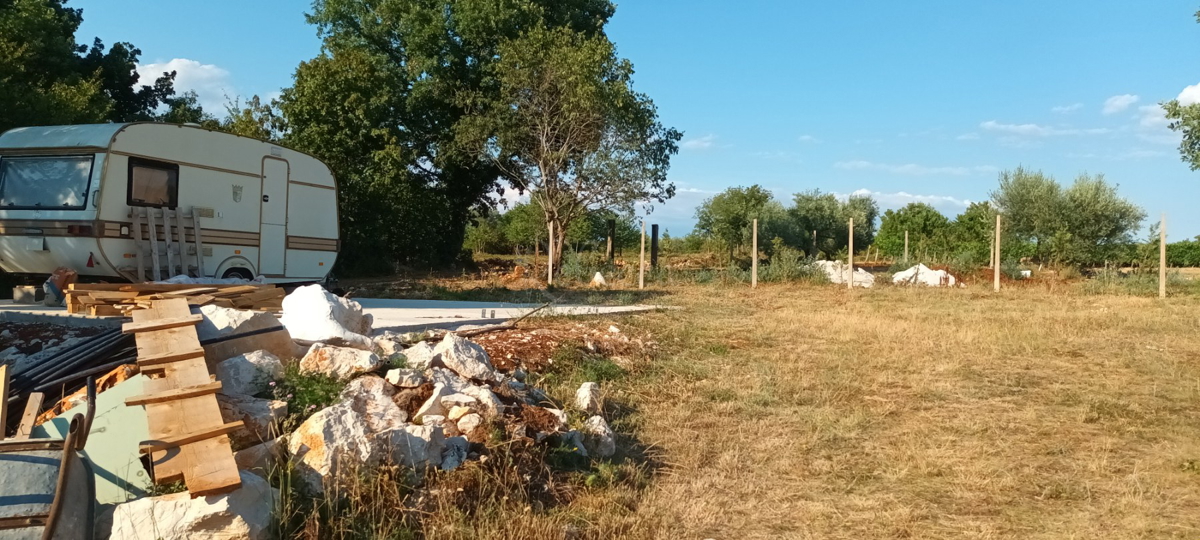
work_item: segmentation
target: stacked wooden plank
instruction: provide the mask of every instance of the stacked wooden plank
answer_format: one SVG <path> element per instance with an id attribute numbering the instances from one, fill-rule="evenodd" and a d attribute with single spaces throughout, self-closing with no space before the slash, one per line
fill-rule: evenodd
<path id="1" fill-rule="evenodd" d="M 186 299 L 189 305 L 205 305 L 209 304 L 230 308 L 274 312 L 280 312 L 285 291 L 271 284 L 261 285 L 183 285 L 143 283 L 139 284 L 71 284 L 66 292 L 68 312 L 101 316 L 128 316 L 131 312 L 148 308 L 153 301 L 176 298 Z"/>
<path id="2" fill-rule="evenodd" d="M 240 486 L 240 479 L 227 434 L 241 427 L 241 422 L 224 423 L 215 395 L 222 387 L 209 372 L 195 327 L 202 317 L 190 313 L 187 299 L 151 300 L 149 308 L 132 311 L 133 322 L 124 324 L 122 331 L 136 335 L 139 368 L 147 378 L 144 395 L 127 398 L 127 406 L 145 406 L 151 439 L 142 443 L 142 452 L 150 455 L 156 484 L 166 484 L 182 480 L 193 497 L 228 492 Z"/>

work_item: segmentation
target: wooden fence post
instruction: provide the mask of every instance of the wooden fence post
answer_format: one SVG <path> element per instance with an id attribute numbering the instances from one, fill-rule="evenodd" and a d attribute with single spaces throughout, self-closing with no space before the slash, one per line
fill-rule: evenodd
<path id="1" fill-rule="evenodd" d="M 757 288 L 758 272 L 758 220 L 754 218 L 752 226 L 752 288 Z"/>
<path id="2" fill-rule="evenodd" d="M 1167 272 L 1166 273 L 1167 261 L 1166 234 L 1166 215 L 1164 212 L 1161 217 L 1160 228 L 1160 255 L 1159 284 L 1159 298 L 1167 298 L 1166 286 Z"/>
<path id="3" fill-rule="evenodd" d="M 853 218 L 850 218 L 848 228 L 848 275 L 847 279 L 848 289 L 853 289 L 854 263 L 854 242 L 853 235 L 854 225 Z"/>
<path id="4" fill-rule="evenodd" d="M 813 241 L 813 251 L 812 255 L 815 260 L 818 255 L 819 251 L 817 245 L 817 231 L 813 229 L 812 233 Z"/>
<path id="5" fill-rule="evenodd" d="M 644 289 L 645 259 L 645 248 L 646 232 L 645 221 L 642 219 L 641 236 L 641 243 L 639 259 L 639 289 Z"/>
<path id="6" fill-rule="evenodd" d="M 615 259 L 615 249 L 614 240 L 616 227 L 616 223 L 615 219 L 609 219 L 606 224 L 607 226 L 607 242 L 606 257 L 609 264 L 613 263 Z"/>
<path id="7" fill-rule="evenodd" d="M 994 292 L 1000 292 L 1000 285 L 1001 235 L 1001 216 L 997 213 L 996 220 L 994 246 Z"/>

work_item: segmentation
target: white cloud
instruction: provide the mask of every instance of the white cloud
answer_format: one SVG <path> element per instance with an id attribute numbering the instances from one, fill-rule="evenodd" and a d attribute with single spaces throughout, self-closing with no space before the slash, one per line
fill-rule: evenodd
<path id="1" fill-rule="evenodd" d="M 690 139 L 682 142 L 681 147 L 685 149 L 694 150 L 704 150 L 713 148 L 716 144 L 717 136 L 713 134 L 710 134 L 699 138 Z"/>
<path id="2" fill-rule="evenodd" d="M 929 204 L 936 207 L 948 207 L 965 208 L 974 202 L 967 199 L 961 199 L 950 196 L 940 195 L 928 195 L 912 194 L 902 191 L 890 193 L 874 191 L 867 189 L 859 189 L 848 195 L 855 196 L 871 196 L 884 208 L 898 208 L 914 202 Z M 838 194 L 839 198 L 847 198 L 846 194 Z"/>
<path id="3" fill-rule="evenodd" d="M 980 138 L 979 133 L 970 132 L 972 133 L 965 133 L 960 135 L 956 137 L 956 140 L 963 141 L 972 140 L 976 140 Z"/>
<path id="4" fill-rule="evenodd" d="M 1052 107 L 1051 111 L 1058 114 L 1065 114 L 1073 112 L 1081 109 L 1085 106 L 1081 103 L 1075 103 L 1069 105 Z"/>
<path id="5" fill-rule="evenodd" d="M 1036 137 L 1075 135 L 1090 135 L 1105 134 L 1112 131 L 1107 128 L 1092 128 L 1088 129 L 1068 128 L 1059 128 L 1030 123 L 1024 124 L 1005 124 L 992 120 L 980 123 L 980 128 L 984 130 L 1021 136 Z"/>
<path id="6" fill-rule="evenodd" d="M 176 71 L 175 88 L 178 95 L 190 90 L 196 92 L 200 104 L 207 112 L 219 116 L 223 116 L 228 96 L 233 99 L 237 94 L 230 80 L 230 72 L 213 64 L 203 64 L 195 60 L 177 58 L 164 63 L 154 63 L 138 65 L 137 68 L 142 84 L 151 84 L 165 72 Z"/>
<path id="7" fill-rule="evenodd" d="M 846 170 L 865 170 L 878 171 L 895 174 L 915 176 L 946 175 L 963 176 L 975 173 L 993 173 L 999 170 L 995 167 L 991 166 L 959 167 L 947 166 L 925 166 L 911 163 L 898 165 L 878 163 L 862 160 L 836 162 L 833 167 Z"/>
<path id="8" fill-rule="evenodd" d="M 788 151 L 756 151 L 751 154 L 752 157 L 764 159 L 791 162 L 801 162 L 800 155 L 794 152 Z"/>
<path id="9" fill-rule="evenodd" d="M 1139 96 L 1131 94 L 1111 96 L 1104 103 L 1102 111 L 1106 116 L 1124 111 L 1139 101 Z"/>
<path id="10" fill-rule="evenodd" d="M 1180 102 L 1180 104 L 1185 106 L 1200 103 L 1200 84 L 1188 86 L 1175 98 Z"/>
<path id="11" fill-rule="evenodd" d="M 798 138 L 799 142 L 804 143 L 818 143 L 823 142 L 814 136 L 806 134 L 801 136 Z"/>

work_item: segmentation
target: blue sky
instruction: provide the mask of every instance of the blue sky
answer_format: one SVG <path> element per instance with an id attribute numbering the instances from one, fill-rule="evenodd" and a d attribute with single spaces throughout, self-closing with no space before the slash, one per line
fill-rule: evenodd
<path id="1" fill-rule="evenodd" d="M 1017 0 L 994 2 L 865 0 L 852 2 L 625 0 L 607 29 L 622 55 L 635 63 L 635 87 L 654 98 L 664 122 L 686 133 L 669 175 L 680 191 L 675 200 L 656 208 L 650 219 L 678 235 L 691 230 L 695 205 L 728 186 L 763 184 L 785 203 L 793 193 L 814 188 L 837 193 L 872 192 L 885 209 L 923 200 L 954 216 L 970 201 L 986 200 L 999 171 L 1020 165 L 1045 171 L 1066 184 L 1081 172 L 1102 173 L 1154 218 L 1166 211 L 1173 240 L 1200 235 L 1200 176 L 1178 159 L 1178 137 L 1167 130 L 1156 103 L 1178 97 L 1200 102 L 1200 69 L 1194 55 L 1200 44 L 1199 1 Z M 212 0 L 172 11 L 147 0 L 72 0 L 70 5 L 85 9 L 78 40 L 130 41 L 142 49 L 146 72 L 178 69 L 180 87 L 197 89 L 207 107 L 219 110 L 225 96 L 273 95 L 289 84 L 296 64 L 317 54 L 320 43 L 303 16 L 310 2 Z"/>

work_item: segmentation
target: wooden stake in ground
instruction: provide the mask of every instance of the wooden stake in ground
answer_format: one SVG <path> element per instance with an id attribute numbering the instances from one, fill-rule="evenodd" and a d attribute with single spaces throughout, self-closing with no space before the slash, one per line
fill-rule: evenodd
<path id="1" fill-rule="evenodd" d="M 854 223 L 852 218 L 850 218 L 848 226 L 848 272 L 847 283 L 848 289 L 853 289 L 854 262 L 854 241 L 853 237 Z"/>
<path id="2" fill-rule="evenodd" d="M 607 239 L 606 258 L 609 264 L 613 263 L 615 259 L 615 246 L 614 241 L 616 226 L 616 219 L 610 219 L 606 221 L 607 231 Z"/>
<path id="3" fill-rule="evenodd" d="M 645 247 L 646 233 L 645 220 L 642 221 L 641 240 L 641 244 L 639 258 L 639 289 L 644 289 L 645 259 Z"/>
<path id="4" fill-rule="evenodd" d="M 909 234 L 907 230 L 905 232 L 904 256 L 904 260 L 907 264 L 909 257 Z"/>
<path id="5" fill-rule="evenodd" d="M 812 233 L 813 241 L 813 251 L 812 255 L 814 259 L 818 256 L 817 239 L 817 231 L 813 229 Z"/>
<path id="6" fill-rule="evenodd" d="M 994 260 L 994 292 L 1000 292 L 1000 284 L 1001 236 L 1001 217 L 998 213 L 996 217 L 995 235 L 994 244 L 994 252 L 993 256 Z"/>
<path id="7" fill-rule="evenodd" d="M 758 220 L 754 219 L 752 223 L 752 288 L 757 288 L 758 268 Z"/>
<path id="8" fill-rule="evenodd" d="M 0 365 L 0 440 L 5 439 L 6 433 L 10 377 L 8 369 L 8 365 Z"/>
<path id="9" fill-rule="evenodd" d="M 550 221 L 548 225 L 549 231 L 548 248 L 547 252 L 548 256 L 548 273 L 547 275 L 548 287 L 553 285 L 554 252 L 555 253 L 553 244 L 554 232 L 554 223 Z"/>
<path id="10" fill-rule="evenodd" d="M 1159 290 L 1159 294 L 1160 298 L 1166 298 L 1166 271 L 1167 263 L 1166 240 L 1166 228 L 1165 213 L 1163 213 L 1161 218 L 1160 229 L 1160 249 Z"/>

